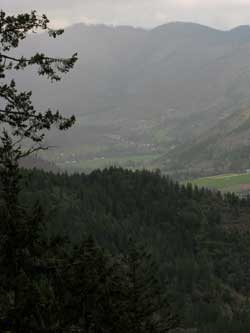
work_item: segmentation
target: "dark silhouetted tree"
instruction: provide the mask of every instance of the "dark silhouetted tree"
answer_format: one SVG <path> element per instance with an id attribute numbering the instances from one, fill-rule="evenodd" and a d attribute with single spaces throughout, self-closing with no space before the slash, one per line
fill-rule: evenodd
<path id="1" fill-rule="evenodd" d="M 43 226 L 42 211 L 37 208 L 31 213 L 19 203 L 20 181 L 19 163 L 20 159 L 42 149 L 46 149 L 43 144 L 46 131 L 50 130 L 53 125 L 57 126 L 59 130 L 65 130 L 71 127 L 75 120 L 73 116 L 69 118 L 63 117 L 58 111 L 54 112 L 50 110 L 40 111 L 33 106 L 31 98 L 31 91 L 19 92 L 14 79 L 8 81 L 6 74 L 11 74 L 15 71 L 27 69 L 32 66 L 37 66 L 39 75 L 47 76 L 51 81 L 60 80 L 60 74 L 67 73 L 74 65 L 77 59 L 76 54 L 69 58 L 51 58 L 42 53 L 37 53 L 30 57 L 20 56 L 13 56 L 12 51 L 18 48 L 21 41 L 27 38 L 29 34 L 38 31 L 47 31 L 50 37 L 55 38 L 63 33 L 63 30 L 53 30 L 48 27 L 49 21 L 45 15 L 39 16 L 34 12 L 10 16 L 1 10 L 0 15 L 0 124 L 1 131 L 0 156 L 0 187 L 2 196 L 1 213 L 0 264 L 1 268 L 0 275 L 1 294 L 0 301 L 0 319 L 1 331 L 30 332 L 39 331 L 46 331 L 50 328 L 44 319 L 49 307 L 49 301 L 52 297 L 47 278 L 45 259 L 47 244 L 41 237 Z"/>

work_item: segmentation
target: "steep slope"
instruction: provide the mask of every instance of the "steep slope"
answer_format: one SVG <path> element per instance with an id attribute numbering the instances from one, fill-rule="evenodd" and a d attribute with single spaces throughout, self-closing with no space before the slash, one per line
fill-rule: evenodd
<path id="1" fill-rule="evenodd" d="M 223 173 L 231 171 L 233 172 L 246 171 L 246 169 L 250 169 L 250 109 L 244 109 L 233 114 L 219 121 L 217 125 L 188 144 L 180 146 L 175 149 L 162 158 L 160 164 L 165 164 L 165 170 L 171 170 L 175 169 L 179 173 L 184 175 L 188 173 L 195 175 Z"/>

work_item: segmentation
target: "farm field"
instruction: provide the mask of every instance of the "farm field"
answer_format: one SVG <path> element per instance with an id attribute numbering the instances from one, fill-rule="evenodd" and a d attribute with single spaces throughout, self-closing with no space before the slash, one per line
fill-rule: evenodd
<path id="1" fill-rule="evenodd" d="M 217 189 L 223 192 L 241 192 L 250 191 L 250 174 L 246 173 L 242 174 L 230 174 L 218 175 L 209 177 L 201 178 L 190 181 L 193 185 L 196 185 L 200 187 L 205 187 L 213 189 Z"/>
<path id="2" fill-rule="evenodd" d="M 57 165 L 63 169 L 67 168 L 83 170 L 87 171 L 91 171 L 95 169 L 102 169 L 106 167 L 115 166 L 119 166 L 127 168 L 140 168 L 140 169 L 148 167 L 148 164 L 153 161 L 160 156 L 156 154 L 146 154 L 144 155 L 130 155 L 123 157 L 113 157 L 109 158 L 105 157 L 88 160 L 75 161 L 67 164 L 63 163 L 57 163 Z"/>

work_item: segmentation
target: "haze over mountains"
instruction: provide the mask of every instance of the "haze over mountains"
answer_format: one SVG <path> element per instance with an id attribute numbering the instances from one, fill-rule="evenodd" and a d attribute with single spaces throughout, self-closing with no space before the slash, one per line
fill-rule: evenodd
<path id="1" fill-rule="evenodd" d="M 151 30 L 128 27 L 90 26 L 79 24 L 66 29 L 64 35 L 54 42 L 43 35 L 24 42 L 22 51 L 26 54 L 39 50 L 54 56 L 63 56 L 78 52 L 79 60 L 74 70 L 58 84 L 49 85 L 47 81 L 37 79 L 31 75 L 20 74 L 23 87 L 33 89 L 35 102 L 41 107 L 49 106 L 60 109 L 64 114 L 75 114 L 78 120 L 77 126 L 64 136 L 53 133 L 49 140 L 60 148 L 51 153 L 60 165 L 73 164 L 79 167 L 86 167 L 83 161 L 96 161 L 100 159 L 117 160 L 126 158 L 136 166 L 143 161 L 143 165 L 151 165 L 152 160 L 157 159 L 155 164 L 169 172 L 173 164 L 166 162 L 172 156 L 179 156 L 175 163 L 175 170 L 183 154 L 173 153 L 182 151 L 183 144 L 192 143 L 205 139 L 209 130 L 230 122 L 226 117 L 237 117 L 236 113 L 246 110 L 250 105 L 250 26 L 241 26 L 229 31 L 220 31 L 196 24 L 188 23 L 170 23 Z M 186 169 L 182 164 L 179 169 Z"/>

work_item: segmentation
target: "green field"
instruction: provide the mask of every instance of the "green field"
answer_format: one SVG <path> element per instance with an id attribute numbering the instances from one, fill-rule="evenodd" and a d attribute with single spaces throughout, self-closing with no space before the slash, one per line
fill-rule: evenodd
<path id="1" fill-rule="evenodd" d="M 154 160 L 160 156 L 156 154 L 147 154 L 145 155 L 129 155 L 124 157 L 100 158 L 94 158 L 96 159 L 77 161 L 77 162 L 73 164 L 71 163 L 67 164 L 63 163 L 57 163 L 59 167 L 64 168 L 66 167 L 75 169 L 87 170 L 102 169 L 106 167 L 115 166 L 119 166 L 129 168 L 138 168 L 140 169 L 145 167 L 149 164 L 148 163 Z"/>
<path id="2" fill-rule="evenodd" d="M 208 188 L 222 190 L 220 191 L 227 192 L 232 191 L 237 192 L 250 191 L 250 174 L 246 173 L 242 174 L 230 174 L 220 175 L 209 177 L 201 178 L 190 181 L 191 183 L 200 187 L 206 187 Z"/>

